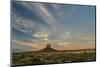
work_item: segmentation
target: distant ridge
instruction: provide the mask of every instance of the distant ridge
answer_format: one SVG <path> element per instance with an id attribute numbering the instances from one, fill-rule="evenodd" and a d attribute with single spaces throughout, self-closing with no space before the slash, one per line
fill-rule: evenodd
<path id="1" fill-rule="evenodd" d="M 72 52 L 77 51 L 75 52 L 80 51 L 95 51 L 97 49 L 93 48 L 82 49 L 78 49 L 74 50 L 76 49 L 72 50 L 57 50 L 52 48 L 50 44 L 46 44 L 48 45 L 43 49 L 38 51 L 33 51 L 36 52 Z"/>
<path id="2" fill-rule="evenodd" d="M 46 44 L 48 45 L 43 49 L 37 52 L 57 52 L 59 50 L 56 50 L 50 47 L 52 46 L 50 44 Z"/>

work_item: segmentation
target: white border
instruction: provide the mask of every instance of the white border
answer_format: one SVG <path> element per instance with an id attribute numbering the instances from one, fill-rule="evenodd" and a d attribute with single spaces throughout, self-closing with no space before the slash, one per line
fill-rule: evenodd
<path id="1" fill-rule="evenodd" d="M 96 0 L 16 0 L 19 1 L 32 1 L 45 2 L 49 2 L 54 3 L 52 2 L 57 3 L 63 3 L 76 4 L 89 5 L 96 5 Z"/>
<path id="2" fill-rule="evenodd" d="M 0 3 L 0 67 L 11 67 L 9 66 L 10 62 L 10 0 L 1 0 Z M 90 5 L 96 5 L 97 7 L 97 14 L 96 18 L 97 16 L 96 20 L 97 19 L 96 23 L 97 21 L 96 25 L 97 23 L 96 29 L 97 27 L 97 36 L 96 34 L 97 38 L 96 37 L 97 41 L 97 46 L 96 44 L 97 48 L 97 61 L 95 62 L 89 62 L 77 63 L 73 63 L 59 64 L 47 65 L 43 65 L 29 66 L 24 66 L 27 67 L 58 67 L 56 66 L 61 67 L 67 67 L 65 66 L 70 67 L 76 67 L 74 66 L 81 67 L 99 67 L 100 63 L 100 51 L 99 53 L 100 49 L 100 40 L 99 42 L 100 38 L 100 3 L 99 5 L 100 1 L 100 0 L 28 0 L 31 1 L 37 1 L 48 2 L 63 3 L 75 4 Z"/>
<path id="3" fill-rule="evenodd" d="M 8 0 L 3 0 L 1 1 L 0 2 L 0 67 L 9 67 L 10 63 L 10 1 Z"/>

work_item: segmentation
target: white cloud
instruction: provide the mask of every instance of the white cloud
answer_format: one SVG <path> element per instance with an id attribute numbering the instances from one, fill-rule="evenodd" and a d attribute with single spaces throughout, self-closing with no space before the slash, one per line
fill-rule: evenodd
<path id="1" fill-rule="evenodd" d="M 50 13 L 45 5 L 41 3 L 23 3 L 25 2 L 22 3 L 23 5 L 24 6 L 28 9 L 32 11 L 34 11 L 34 9 L 35 9 L 40 17 L 49 25 L 50 25 L 53 30 L 54 30 L 58 29 L 56 27 L 58 21 L 56 20 L 55 20 L 54 16 Z"/>
<path id="2" fill-rule="evenodd" d="M 94 41 L 95 41 L 95 35 L 81 35 L 80 38 L 82 40 Z"/>
<path id="3" fill-rule="evenodd" d="M 12 40 L 12 46 L 11 44 L 12 48 L 12 51 L 15 52 L 30 51 L 34 51 L 43 49 L 45 47 L 46 43 L 43 42 L 39 43 L 41 42 L 36 43 L 38 42 L 33 42 L 21 40 Z"/>
<path id="4" fill-rule="evenodd" d="M 60 33 L 65 33 L 66 30 L 68 30 L 64 28 L 63 25 L 58 23 L 59 22 L 61 21 L 59 21 L 53 17 L 51 13 L 50 13 L 45 5 L 41 3 L 31 3 L 21 2 L 22 5 L 26 7 L 25 8 L 34 12 L 34 10 L 37 10 L 37 12 L 40 16 L 40 17 L 44 19 L 44 22 L 45 20 L 47 24 L 51 26 L 51 28 L 48 32 L 48 28 L 43 26 L 44 25 L 39 24 L 38 25 L 36 21 L 35 23 L 35 21 L 24 18 L 21 16 L 19 16 L 14 13 L 15 17 L 15 19 L 14 19 L 16 22 L 16 24 L 14 25 L 19 24 L 16 26 L 13 26 L 19 29 L 24 32 L 28 32 L 28 33 L 32 31 L 32 29 L 36 29 L 38 31 L 39 30 L 40 31 L 44 31 L 45 30 L 47 32 L 51 33 L 51 35 L 56 35 L 57 37 L 57 34 L 59 38 L 60 36 L 64 35 Z M 21 27 L 24 27 L 26 29 L 24 30 L 22 29 L 17 27 L 17 26 Z M 67 32 L 65 37 L 69 35 L 69 33 Z M 54 6 L 58 8 L 60 6 L 55 5 Z M 33 36 L 37 37 L 39 36 L 35 34 Z"/>
<path id="5" fill-rule="evenodd" d="M 34 24 L 35 25 L 34 21 L 29 20 L 24 18 L 24 17 L 20 16 L 15 13 L 14 12 L 12 13 L 13 15 L 12 15 L 12 27 L 16 28 L 17 30 L 19 30 L 25 33 L 27 33 L 32 30 Z M 24 28 L 23 30 L 22 28 Z M 24 29 L 26 29 L 24 30 Z"/>
<path id="6" fill-rule="evenodd" d="M 46 32 L 35 32 L 37 33 L 33 34 L 34 37 L 41 38 L 48 38 L 48 33 Z"/>

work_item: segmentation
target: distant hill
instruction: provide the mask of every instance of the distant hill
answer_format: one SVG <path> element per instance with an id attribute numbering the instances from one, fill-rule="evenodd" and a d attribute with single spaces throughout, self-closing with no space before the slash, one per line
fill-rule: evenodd
<path id="1" fill-rule="evenodd" d="M 80 49 L 68 50 L 57 50 L 52 48 L 50 44 L 46 44 L 48 45 L 43 49 L 38 51 L 33 51 L 36 52 L 68 52 L 81 51 L 95 51 L 97 49 L 93 48 L 84 49 Z"/>

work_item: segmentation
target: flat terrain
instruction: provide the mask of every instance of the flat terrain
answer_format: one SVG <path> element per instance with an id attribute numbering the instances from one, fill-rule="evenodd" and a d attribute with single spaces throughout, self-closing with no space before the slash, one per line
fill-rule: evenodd
<path id="1" fill-rule="evenodd" d="M 52 64 L 65 63 L 80 62 L 84 62 L 95 61 L 96 59 L 96 55 L 95 51 L 86 52 L 86 51 L 81 52 L 77 51 L 79 52 L 25 52 L 17 53 L 13 53 L 12 60 L 12 64 L 15 65 L 30 65 L 34 64 L 32 65 L 45 64 Z"/>

